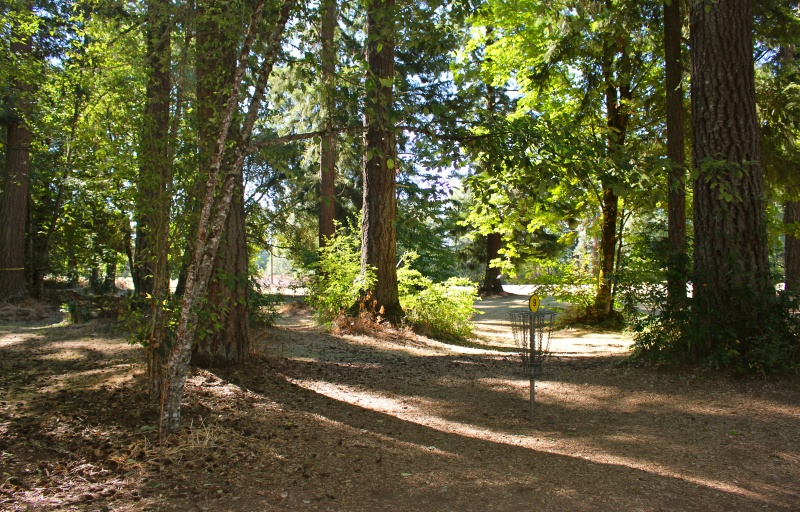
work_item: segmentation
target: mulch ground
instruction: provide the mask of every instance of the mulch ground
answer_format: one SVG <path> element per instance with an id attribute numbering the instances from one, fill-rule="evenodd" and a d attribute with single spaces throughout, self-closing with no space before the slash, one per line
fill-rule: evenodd
<path id="1" fill-rule="evenodd" d="M 287 510 L 375 511 L 652 510 L 800 510 L 800 382 L 797 378 L 736 380 L 695 370 L 681 372 L 615 365 L 621 356 L 565 350 L 536 385 L 535 415 L 530 416 L 528 380 L 516 355 L 503 345 L 492 349 L 487 339 L 468 347 L 448 345 L 402 332 L 382 331 L 368 336 L 333 335 L 317 330 L 300 307 L 258 343 L 260 353 L 245 365 L 215 370 L 193 369 L 186 387 L 181 433 L 160 441 L 156 430 L 156 410 L 145 395 L 143 354 L 114 323 L 96 321 L 73 325 L 39 317 L 0 325 L 0 510 L 213 511 Z M 592 345 L 592 334 L 580 333 L 573 345 Z"/>

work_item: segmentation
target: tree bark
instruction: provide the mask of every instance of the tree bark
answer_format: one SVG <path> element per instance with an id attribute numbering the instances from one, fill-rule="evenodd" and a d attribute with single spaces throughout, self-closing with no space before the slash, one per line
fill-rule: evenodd
<path id="1" fill-rule="evenodd" d="M 784 247 L 785 285 L 785 289 L 794 292 L 800 292 L 800 237 L 796 236 L 800 233 L 800 201 L 788 201 L 784 203 L 784 215 L 783 220 L 784 224 L 787 228 Z"/>
<path id="2" fill-rule="evenodd" d="M 503 293 L 502 283 L 500 277 L 500 269 L 490 266 L 491 261 L 499 257 L 499 251 L 502 246 L 502 235 L 499 233 L 491 233 L 487 235 L 486 244 L 486 268 L 482 290 L 485 293 L 491 295 Z"/>
<path id="3" fill-rule="evenodd" d="M 755 99 L 752 23 L 752 9 L 750 0 L 727 0 L 722 2 L 693 4 L 691 11 L 692 83 L 691 87 L 693 162 L 698 177 L 693 181 L 694 231 L 694 305 L 698 324 L 709 333 L 708 353 L 737 341 L 737 351 L 746 350 L 748 335 L 759 326 L 758 310 L 771 303 L 774 294 L 768 270 L 766 222 Z"/>
<path id="4" fill-rule="evenodd" d="M 244 188 L 241 178 L 236 178 L 230 212 L 226 219 L 221 245 L 213 266 L 212 276 L 201 325 L 204 335 L 198 338 L 192 354 L 192 363 L 199 366 L 222 366 L 244 360 L 250 352 L 248 302 L 248 253 L 244 209 Z M 201 169 L 206 168 L 214 157 L 216 139 L 220 129 L 220 123 L 236 68 L 236 52 L 239 38 L 233 18 L 220 19 L 220 13 L 229 4 L 211 0 L 203 5 L 203 11 L 198 18 L 198 84 L 197 101 L 200 112 L 200 155 Z M 233 165 L 235 151 L 228 147 L 223 157 L 223 169 Z M 234 123 L 227 138 L 238 144 L 240 123 Z"/>
<path id="5" fill-rule="evenodd" d="M 191 363 L 197 366 L 208 367 L 219 367 L 244 361 L 251 352 L 249 333 L 248 297 L 248 248 L 246 240 L 245 212 L 243 201 L 243 184 L 240 176 L 236 185 L 231 204 L 231 210 L 227 218 L 223 237 L 214 266 L 214 272 L 209 287 L 206 314 L 215 316 L 202 319 L 202 325 L 208 327 L 211 332 L 199 338 L 194 348 Z"/>
<path id="6" fill-rule="evenodd" d="M 617 240 L 617 222 L 619 203 L 619 198 L 611 187 L 603 186 L 601 232 L 601 240 L 599 254 L 598 286 L 595 299 L 595 308 L 598 319 L 601 320 L 609 317 L 613 311 L 613 286 L 614 266 Z"/>
<path id="7" fill-rule="evenodd" d="M 682 83 L 682 70 L 681 45 L 682 23 L 680 1 L 674 0 L 664 3 L 664 35 L 665 57 L 667 154 L 669 161 L 669 167 L 667 176 L 668 196 L 668 227 L 669 253 L 667 257 L 667 281 L 668 299 L 673 305 L 685 302 L 687 296 L 686 289 L 688 270 L 686 247 L 686 213 L 685 168 L 684 97 Z"/>
<path id="8" fill-rule="evenodd" d="M 335 188 L 336 174 L 336 138 L 333 128 L 333 115 L 335 110 L 334 87 L 334 82 L 336 62 L 334 44 L 334 36 L 337 19 L 336 0 L 323 0 L 321 7 L 322 11 L 321 42 L 322 49 L 321 56 L 323 87 L 324 100 L 322 109 L 326 131 L 321 137 L 320 148 L 320 168 L 321 200 L 319 212 L 319 246 L 324 247 L 327 238 L 333 237 L 335 230 L 336 202 Z"/>
<path id="9" fill-rule="evenodd" d="M 396 323 L 404 314 L 399 301 L 396 266 L 397 262 L 396 245 L 396 178 L 397 154 L 394 128 L 393 89 L 395 42 L 395 9 L 394 0 L 370 0 L 367 5 L 366 52 L 368 71 L 364 117 L 365 134 L 364 139 L 363 182 L 362 254 L 361 259 L 362 268 L 375 267 L 376 275 L 374 297 L 384 317 Z"/>
<path id="10" fill-rule="evenodd" d="M 171 47 L 171 29 L 170 2 L 162 0 L 149 0 L 146 5 L 147 11 L 145 34 L 147 53 L 147 80 L 145 94 L 145 106 L 139 156 L 139 178 L 137 194 L 137 223 L 134 258 L 132 269 L 135 292 L 142 297 L 147 297 L 150 308 L 150 330 L 146 345 L 149 392 L 151 399 L 161 402 L 163 389 L 163 373 L 168 351 L 164 344 L 164 302 L 169 294 L 169 269 L 168 264 L 172 174 L 172 165 L 170 147 Z"/>
<path id="11" fill-rule="evenodd" d="M 0 300 L 21 300 L 26 294 L 25 262 L 25 243 L 30 163 L 31 135 L 28 124 L 31 85 L 23 80 L 12 80 L 9 102 L 10 115 L 6 123 L 7 132 L 2 196 L 0 196 Z M 11 53 L 20 65 L 30 58 L 32 50 L 32 40 L 30 36 L 18 34 L 20 27 L 12 27 Z M 27 1 L 24 7 L 27 12 L 33 8 Z"/>

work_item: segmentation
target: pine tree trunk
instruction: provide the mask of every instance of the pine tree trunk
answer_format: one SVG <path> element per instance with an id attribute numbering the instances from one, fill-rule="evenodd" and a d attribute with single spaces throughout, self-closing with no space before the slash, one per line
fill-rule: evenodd
<path id="1" fill-rule="evenodd" d="M 215 319 L 203 318 L 202 327 L 207 327 L 213 332 L 198 339 L 193 352 L 191 361 L 193 365 L 204 367 L 219 367 L 244 361 L 250 353 L 248 302 L 248 255 L 246 239 L 245 214 L 243 202 L 243 185 L 240 181 L 236 186 L 231 204 L 231 210 L 227 218 L 223 237 L 214 266 L 217 275 L 213 276 L 208 291 L 208 302 L 204 312 L 216 315 Z"/>
<path id="2" fill-rule="evenodd" d="M 327 238 L 332 237 L 335 231 L 336 201 L 335 189 L 336 173 L 336 138 L 333 132 L 333 117 L 335 109 L 334 91 L 334 79 L 336 63 L 334 45 L 334 32 L 337 20 L 336 0 L 324 0 L 322 7 L 321 43 L 322 47 L 321 56 L 324 100 L 323 105 L 323 115 L 327 133 L 321 137 L 320 148 L 320 166 L 321 200 L 319 212 L 319 246 L 323 247 Z"/>
<path id="3" fill-rule="evenodd" d="M 785 239 L 784 255 L 785 273 L 785 289 L 796 292 L 800 292 L 800 239 L 797 235 L 800 231 L 800 201 L 787 201 L 784 205 L 784 216 L 783 220 L 784 224 L 788 229 Z"/>
<path id="4" fill-rule="evenodd" d="M 365 152 L 363 170 L 362 268 L 375 267 L 377 279 L 374 290 L 374 297 L 383 312 L 383 316 L 394 323 L 404 316 L 399 301 L 396 267 L 397 262 L 396 245 L 396 177 L 397 155 L 394 127 L 393 92 L 395 25 L 395 9 L 394 0 L 369 0 L 367 10 L 367 54 L 368 72 L 364 119 L 365 132 L 364 141 Z"/>
<path id="5" fill-rule="evenodd" d="M 249 322 L 247 296 L 248 263 L 244 207 L 244 190 L 241 178 L 237 179 L 218 254 L 214 262 L 201 328 L 205 333 L 193 348 L 192 363 L 199 366 L 221 366 L 244 360 L 250 352 L 248 326 Z M 200 111 L 200 150 L 201 172 L 213 160 L 221 122 L 221 114 L 225 108 L 235 70 L 238 33 L 233 18 L 220 19 L 218 12 L 225 8 L 226 2 L 212 1 L 203 5 L 204 10 L 198 21 L 198 85 L 197 100 Z M 230 146 L 223 157 L 223 172 L 228 172 L 236 156 Z M 231 128 L 228 139 L 238 143 L 238 128 Z"/>
<path id="6" fill-rule="evenodd" d="M 746 350 L 747 335 L 759 326 L 758 309 L 770 304 L 774 294 L 768 270 L 766 222 L 755 97 L 752 24 L 753 18 L 750 0 L 727 0 L 723 2 L 693 4 L 691 11 L 692 83 L 691 89 L 693 161 L 698 177 L 693 181 L 694 203 L 694 305 L 699 325 L 709 332 L 708 354 L 737 340 L 737 351 Z"/>
<path id="7" fill-rule="evenodd" d="M 486 269 L 482 288 L 482 292 L 491 295 L 503 293 L 502 283 L 500 277 L 500 269 L 490 266 L 491 261 L 499 257 L 499 252 L 502 246 L 502 237 L 500 233 L 491 233 L 487 235 L 486 246 Z"/>
<path id="8" fill-rule="evenodd" d="M 483 284 L 481 288 L 482 292 L 489 295 L 502 294 L 503 290 L 499 269 L 491 266 L 492 260 L 499 258 L 502 245 L 502 235 L 499 233 L 491 233 L 487 235 L 486 244 L 486 266 Z M 490 84 L 486 84 L 486 117 L 490 125 L 494 126 L 497 122 L 497 103 L 498 93 L 497 89 Z M 494 27 L 490 25 L 486 27 L 486 41 L 487 47 L 495 42 L 494 33 Z"/>
<path id="9" fill-rule="evenodd" d="M 5 172 L 3 176 L 3 189 L 0 198 L 0 301 L 22 299 L 26 294 L 25 261 L 25 242 L 30 162 L 31 135 L 28 125 L 30 83 L 13 80 L 10 90 L 9 105 L 9 118 L 6 122 L 7 135 L 5 153 Z M 18 62 L 22 63 L 30 59 L 32 48 L 31 37 L 20 37 L 16 33 L 11 44 L 11 53 Z M 30 4 L 26 4 L 24 9 L 31 10 Z M 14 27 L 13 32 L 19 27 Z"/>
<path id="10" fill-rule="evenodd" d="M 667 278 L 668 299 L 673 305 L 686 301 L 686 285 L 688 270 L 686 247 L 686 221 L 684 99 L 682 83 L 681 32 L 682 20 L 679 0 L 664 3 L 664 29 L 666 94 L 667 155 L 670 162 L 667 178 L 668 192 L 668 228 L 669 248 Z"/>
<path id="11" fill-rule="evenodd" d="M 150 326 L 146 349 L 148 368 L 148 386 L 151 399 L 161 402 L 163 387 L 163 369 L 168 351 L 164 344 L 164 319 L 163 305 L 169 294 L 169 269 L 168 264 L 172 171 L 170 148 L 171 48 L 171 31 L 170 2 L 162 0 L 148 0 L 145 34 L 147 53 L 147 80 L 145 94 L 145 106 L 139 156 L 139 176 L 136 207 L 137 223 L 134 259 L 132 274 L 136 293 L 142 297 L 148 297 L 150 309 Z"/>

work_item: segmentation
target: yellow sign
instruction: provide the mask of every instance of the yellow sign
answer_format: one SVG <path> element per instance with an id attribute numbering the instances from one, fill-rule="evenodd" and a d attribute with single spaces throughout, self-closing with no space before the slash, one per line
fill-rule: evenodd
<path id="1" fill-rule="evenodd" d="M 532 295 L 529 300 L 529 308 L 531 312 L 537 312 L 540 306 L 540 299 L 538 295 Z"/>

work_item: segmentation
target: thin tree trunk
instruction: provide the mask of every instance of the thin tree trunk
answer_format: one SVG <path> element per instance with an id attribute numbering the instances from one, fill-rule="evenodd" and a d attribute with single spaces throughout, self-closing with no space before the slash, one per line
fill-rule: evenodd
<path id="1" fill-rule="evenodd" d="M 169 271 L 168 264 L 172 171 L 170 148 L 171 43 L 171 29 L 170 2 L 163 0 L 148 0 L 147 5 L 147 17 L 145 33 L 147 52 L 148 74 L 139 159 L 139 178 L 137 194 L 137 224 L 134 263 L 132 271 L 136 294 L 147 297 L 150 305 L 150 330 L 146 347 L 148 367 L 148 383 L 151 399 L 161 402 L 163 389 L 163 373 L 168 351 L 164 344 L 164 302 L 169 294 Z"/>
<path id="2" fill-rule="evenodd" d="M 610 187 L 603 187 L 603 193 L 601 235 L 599 255 L 599 265 L 598 286 L 595 299 L 595 308 L 598 318 L 602 320 L 609 317 L 613 311 L 613 297 L 612 290 L 614 271 L 614 265 L 617 240 L 616 238 L 619 198 Z"/>
<path id="3" fill-rule="evenodd" d="M 499 252 L 502 246 L 502 235 L 499 233 L 491 233 L 487 235 L 486 244 L 486 268 L 482 290 L 485 293 L 490 295 L 495 294 L 501 294 L 503 291 L 502 283 L 500 277 L 500 269 L 490 266 L 491 261 L 499 257 Z"/>
<path id="4" fill-rule="evenodd" d="M 627 219 L 626 213 L 624 207 L 619 214 L 619 224 L 617 236 L 616 254 L 615 261 L 615 276 L 620 276 L 622 267 L 622 256 L 624 245 L 624 231 Z M 617 280 L 613 283 L 612 290 L 612 302 L 615 302 L 618 295 L 619 281 Z"/>
<path id="5" fill-rule="evenodd" d="M 207 292 L 227 215 L 230 211 L 236 183 L 240 180 L 246 152 L 250 142 L 254 125 L 261 106 L 269 77 L 279 52 L 286 24 L 295 4 L 295 0 L 287 0 L 282 4 L 264 51 L 248 113 L 243 125 L 234 160 L 227 173 L 223 174 L 221 185 L 219 178 L 234 112 L 240 101 L 241 86 L 250 52 L 264 5 L 263 0 L 258 3 L 251 18 L 250 27 L 241 50 L 226 107 L 222 113 L 216 152 L 209 168 L 205 192 L 201 204 L 195 248 L 191 263 L 187 271 L 186 286 L 176 333 L 176 340 L 171 352 L 166 373 L 166 397 L 163 402 L 160 427 L 163 433 L 177 432 L 180 422 L 181 400 L 192 349 L 195 341 L 199 306 Z"/>
<path id="6" fill-rule="evenodd" d="M 692 79 L 692 124 L 693 162 L 697 175 L 693 183 L 694 199 L 694 305 L 699 325 L 709 333 L 707 355 L 736 341 L 737 352 L 747 351 L 747 341 L 760 324 L 758 311 L 769 306 L 774 295 L 768 269 L 766 221 L 755 98 L 752 24 L 752 8 L 749 0 L 727 0 L 723 2 L 693 4 L 691 11 Z"/>
<path id="7" fill-rule="evenodd" d="M 800 201 L 787 201 L 784 205 L 784 215 L 783 220 L 784 224 L 787 228 L 784 247 L 785 281 L 785 289 L 791 291 L 800 292 L 800 237 L 797 235 L 800 234 Z"/>
<path id="8" fill-rule="evenodd" d="M 321 137 L 320 148 L 320 166 L 321 200 L 319 212 L 319 244 L 321 248 L 326 244 L 326 239 L 334 235 L 335 229 L 336 203 L 335 187 L 336 175 L 336 137 L 333 131 L 333 115 L 335 110 L 334 89 L 334 82 L 336 62 L 334 44 L 334 33 L 337 21 L 336 0 L 324 0 L 322 4 L 321 51 L 324 102 L 323 111 L 326 133 Z"/>
<path id="9" fill-rule="evenodd" d="M 28 125 L 28 119 L 31 86 L 23 80 L 13 80 L 9 100 L 10 114 L 6 124 L 5 172 L 3 178 L 3 190 L 0 199 L 0 300 L 18 300 L 23 298 L 26 292 L 25 265 L 25 241 L 30 163 L 31 134 Z M 19 27 L 15 26 L 12 30 L 11 54 L 21 66 L 30 58 L 32 49 L 32 40 L 30 36 L 19 37 Z M 29 12 L 32 8 L 30 3 L 26 2 L 23 8 Z"/>
<path id="10" fill-rule="evenodd" d="M 673 304 L 683 303 L 687 298 L 686 287 L 688 268 L 686 249 L 686 218 L 684 100 L 682 84 L 681 34 L 682 20 L 679 0 L 664 2 L 664 28 L 666 94 L 667 155 L 670 163 L 667 177 L 668 193 L 668 230 L 669 246 L 667 280 L 668 300 Z"/>
<path id="11" fill-rule="evenodd" d="M 607 139 L 608 153 L 614 161 L 618 161 L 625 141 L 629 115 L 628 111 L 631 98 L 631 89 L 624 76 L 630 63 L 624 43 L 618 48 L 618 43 L 606 47 L 603 62 L 603 72 L 606 91 L 606 109 L 608 132 Z M 617 243 L 617 224 L 619 204 L 619 198 L 615 191 L 610 177 L 603 177 L 601 181 L 602 185 L 602 202 L 601 239 L 599 255 L 599 266 L 598 285 L 595 298 L 595 312 L 599 321 L 610 318 L 614 313 L 614 299 L 612 291 L 615 265 L 615 254 Z M 615 59 L 617 52 L 620 56 Z"/>

